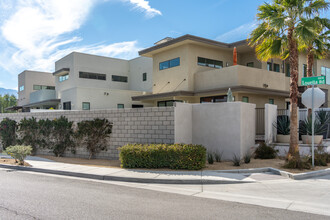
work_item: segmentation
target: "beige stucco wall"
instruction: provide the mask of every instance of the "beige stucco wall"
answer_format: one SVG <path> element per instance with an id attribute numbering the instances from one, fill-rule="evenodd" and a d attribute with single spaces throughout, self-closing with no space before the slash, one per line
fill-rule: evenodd
<path id="1" fill-rule="evenodd" d="M 201 144 L 207 148 L 208 152 L 212 153 L 216 152 L 220 153 L 223 152 L 223 159 L 227 160 L 231 160 L 234 154 L 235 155 L 242 158 L 254 145 L 255 139 L 255 105 L 246 103 L 236 102 L 229 103 L 203 104 L 195 104 L 177 103 L 174 112 L 175 128 L 174 126 L 175 140 L 176 143 Z M 186 130 L 182 131 L 183 127 Z"/>
<path id="2" fill-rule="evenodd" d="M 152 67 L 153 63 L 152 58 L 144 57 L 139 57 L 128 61 L 129 63 L 129 82 L 128 80 L 129 89 L 132 90 L 139 91 L 152 92 L 153 84 L 153 79 L 152 81 L 153 76 L 153 72 Z M 147 80 L 143 82 L 143 73 L 147 73 Z"/>
<path id="3" fill-rule="evenodd" d="M 18 75 L 18 89 L 23 85 L 24 85 L 24 89 L 25 90 L 21 91 L 18 90 L 18 106 L 20 106 L 25 105 L 30 103 L 30 93 L 34 92 L 37 90 L 33 90 L 33 85 L 38 85 L 55 86 L 55 77 L 50 73 L 46 72 L 30 71 L 26 70 L 24 71 Z"/>

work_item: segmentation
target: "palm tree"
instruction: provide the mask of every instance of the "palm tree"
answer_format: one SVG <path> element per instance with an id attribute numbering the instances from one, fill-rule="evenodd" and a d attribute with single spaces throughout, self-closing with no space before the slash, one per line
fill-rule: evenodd
<path id="1" fill-rule="evenodd" d="M 311 19 L 302 19 L 302 25 L 296 29 L 299 34 L 302 43 L 300 46 L 300 50 L 307 53 L 307 77 L 313 76 L 313 69 L 314 59 L 322 59 L 326 57 L 328 52 L 330 48 L 330 44 L 329 43 L 330 39 L 329 34 L 330 20 L 326 18 L 321 18 L 317 16 Z"/>
<path id="2" fill-rule="evenodd" d="M 300 21 L 306 17 L 312 17 L 318 14 L 320 11 L 328 8 L 328 4 L 323 0 L 273 0 L 271 4 L 265 3 L 258 8 L 257 18 L 260 23 L 256 29 L 251 33 L 249 41 L 250 45 L 255 47 L 258 58 L 263 61 L 266 61 L 271 58 L 276 57 L 283 59 L 289 58 L 290 68 L 290 101 L 291 107 L 290 111 L 291 115 L 290 120 L 290 148 L 286 159 L 300 169 L 301 164 L 298 141 L 298 117 L 297 113 L 298 97 L 298 53 L 299 39 L 298 32 L 295 30 L 303 23 Z"/>

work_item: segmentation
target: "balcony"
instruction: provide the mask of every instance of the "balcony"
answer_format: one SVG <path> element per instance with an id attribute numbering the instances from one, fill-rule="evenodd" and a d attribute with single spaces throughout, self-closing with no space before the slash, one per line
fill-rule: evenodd
<path id="1" fill-rule="evenodd" d="M 254 90 L 266 93 L 278 93 L 278 95 L 285 96 L 289 94 L 289 77 L 286 77 L 284 73 L 269 71 L 261 69 L 237 65 L 220 69 L 214 69 L 202 72 L 199 72 L 194 75 L 194 87 L 195 93 L 201 93 L 212 90 L 232 88 L 236 90 L 242 89 L 246 91 L 250 89 L 251 91 Z"/>
<path id="2" fill-rule="evenodd" d="M 30 93 L 30 103 L 34 103 L 43 102 L 43 101 L 56 99 L 56 91 L 54 90 L 37 90 L 37 91 Z"/>

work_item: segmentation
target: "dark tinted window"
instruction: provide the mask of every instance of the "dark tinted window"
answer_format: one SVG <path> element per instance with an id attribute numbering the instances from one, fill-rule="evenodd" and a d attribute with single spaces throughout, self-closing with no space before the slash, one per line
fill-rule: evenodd
<path id="1" fill-rule="evenodd" d="M 214 68 L 218 68 L 219 69 L 223 67 L 223 61 L 216 60 L 210 59 L 199 57 L 198 58 L 198 65 L 202 66 L 206 66 Z"/>
<path id="2" fill-rule="evenodd" d="M 102 80 L 106 80 L 106 74 L 93 73 L 87 72 L 79 72 L 79 78 L 91 79 Z"/>
<path id="3" fill-rule="evenodd" d="M 280 65 L 278 64 L 274 64 L 274 71 L 276 72 L 280 72 Z"/>
<path id="4" fill-rule="evenodd" d="M 119 82 L 123 82 L 127 83 L 128 82 L 128 78 L 129 77 L 125 76 L 112 75 L 112 81 Z"/>

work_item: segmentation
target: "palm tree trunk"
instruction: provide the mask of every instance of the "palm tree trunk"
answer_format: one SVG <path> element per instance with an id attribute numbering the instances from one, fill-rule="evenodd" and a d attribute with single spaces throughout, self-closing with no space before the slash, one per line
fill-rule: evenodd
<path id="1" fill-rule="evenodd" d="M 307 49 L 307 77 L 312 77 L 313 75 L 313 70 L 312 72 L 314 60 L 314 55 L 312 51 L 313 47 L 314 46 L 309 46 Z M 308 117 L 310 117 L 312 113 L 312 109 L 309 108 L 308 111 Z M 313 86 L 308 86 L 308 88 L 310 88 Z"/>
<path id="2" fill-rule="evenodd" d="M 298 116 L 297 112 L 298 100 L 298 93 L 299 95 L 298 86 L 298 50 L 297 43 L 293 36 L 293 34 L 294 28 L 289 28 L 288 32 L 289 50 L 290 53 L 289 58 L 291 74 L 290 75 L 290 101 L 291 105 L 290 114 L 291 115 L 290 120 L 290 144 L 289 151 L 287 156 L 287 160 L 290 161 L 294 160 L 292 161 L 298 162 L 295 164 L 300 164 L 300 160 L 298 140 Z"/>

